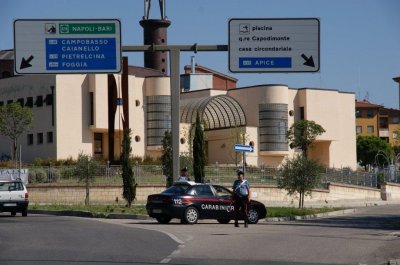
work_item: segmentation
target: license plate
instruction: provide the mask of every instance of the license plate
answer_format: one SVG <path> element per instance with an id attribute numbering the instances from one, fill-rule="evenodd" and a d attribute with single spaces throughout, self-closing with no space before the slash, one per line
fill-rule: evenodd
<path id="1" fill-rule="evenodd" d="M 153 213 L 162 213 L 162 210 L 160 209 L 153 209 Z"/>
<path id="2" fill-rule="evenodd" d="M 5 203 L 3 204 L 5 207 L 16 206 L 18 205 L 15 203 Z"/>

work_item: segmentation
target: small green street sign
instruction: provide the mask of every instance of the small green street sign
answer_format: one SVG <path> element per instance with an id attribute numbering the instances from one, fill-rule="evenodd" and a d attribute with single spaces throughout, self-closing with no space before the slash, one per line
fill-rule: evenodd
<path id="1" fill-rule="evenodd" d="M 114 23 L 60 23 L 59 26 L 60 34 L 115 34 L 116 30 L 115 25 Z"/>

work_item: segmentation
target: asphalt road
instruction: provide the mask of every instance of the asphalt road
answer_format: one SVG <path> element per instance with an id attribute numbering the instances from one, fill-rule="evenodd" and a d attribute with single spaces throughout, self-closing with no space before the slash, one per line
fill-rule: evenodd
<path id="1" fill-rule="evenodd" d="M 182 225 L 177 219 L 167 225 L 162 225 L 152 220 L 102 219 L 88 219 L 72 217 L 60 217 L 41 215 L 31 215 L 26 218 L 16 217 L 0 214 L 0 264 L 156 264 L 160 263 L 171 264 L 280 264 L 385 264 L 391 259 L 400 259 L 400 205 L 360 208 L 354 213 L 349 215 L 311 220 L 282 222 L 261 222 L 248 228 L 235 228 L 232 223 L 223 225 L 213 221 L 203 221 L 195 225 Z"/>
<path id="2" fill-rule="evenodd" d="M 155 230 L 171 235 L 179 243 L 179 247 L 170 255 L 164 259 L 164 263 L 175 264 L 303 264 L 386 264 L 390 260 L 398 259 L 400 265 L 400 205 L 359 208 L 354 214 L 312 220 L 281 222 L 261 222 L 248 228 L 235 228 L 232 223 L 223 226 L 213 221 L 203 221 L 195 225 L 181 225 L 178 220 L 168 225 L 161 225 L 153 221 L 102 220 L 123 226 Z"/>
<path id="3" fill-rule="evenodd" d="M 64 264 L 157 264 L 176 249 L 178 244 L 168 236 L 159 232 L 130 227 L 129 230 L 125 227 L 83 218 L 39 215 L 31 215 L 22 218 L 19 214 L 15 217 L 11 217 L 8 213 L 1 213 L 0 218 L 0 264 L 4 265 L 13 264 L 34 264 L 43 265 L 50 264 L 54 265 Z"/>

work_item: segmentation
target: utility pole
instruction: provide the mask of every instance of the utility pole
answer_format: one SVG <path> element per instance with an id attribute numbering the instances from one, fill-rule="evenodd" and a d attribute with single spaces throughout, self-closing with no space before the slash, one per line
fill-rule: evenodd
<path id="1" fill-rule="evenodd" d="M 172 170 L 173 174 L 173 180 L 176 181 L 179 175 L 179 171 L 180 167 L 179 162 L 179 148 L 180 126 L 180 75 L 179 71 L 180 67 L 180 52 L 185 51 L 195 52 L 202 51 L 208 52 L 215 51 L 228 51 L 228 45 L 200 45 L 195 44 L 191 45 L 144 45 L 122 46 L 122 52 L 141 52 L 168 51 L 170 56 L 170 77 L 171 99 L 171 127 L 172 137 L 173 159 L 173 166 Z"/>

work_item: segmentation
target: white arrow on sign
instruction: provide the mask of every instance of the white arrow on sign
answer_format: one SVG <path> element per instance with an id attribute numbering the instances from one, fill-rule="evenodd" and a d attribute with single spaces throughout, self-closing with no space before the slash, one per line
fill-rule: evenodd
<path id="1" fill-rule="evenodd" d="M 235 150 L 235 152 L 254 152 L 254 148 L 253 146 L 247 145 L 235 144 L 234 148 Z"/>

